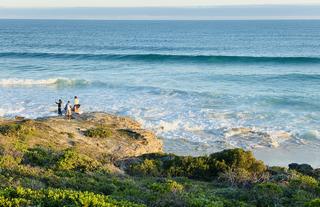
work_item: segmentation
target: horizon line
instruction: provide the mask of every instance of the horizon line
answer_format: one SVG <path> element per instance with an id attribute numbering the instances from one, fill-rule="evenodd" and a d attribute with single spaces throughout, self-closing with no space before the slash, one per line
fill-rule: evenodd
<path id="1" fill-rule="evenodd" d="M 125 8 L 129 9 L 140 8 L 192 8 L 194 9 L 199 8 L 199 9 L 203 8 L 207 8 L 228 7 L 251 7 L 272 6 L 320 6 L 320 3 L 302 3 L 288 4 L 264 3 L 262 4 L 226 4 L 208 5 L 178 6 L 126 6 L 76 6 L 58 6 L 38 7 L 12 7 L 0 6 L 0 9 L 65 9 L 80 8 L 80 9 L 84 8 L 93 9 L 120 9 Z"/>
<path id="2" fill-rule="evenodd" d="M 0 20 L 23 20 L 44 21 L 319 21 L 320 19 L 320 15 L 319 17 L 311 18 L 273 18 L 275 19 L 269 18 L 263 18 L 259 19 L 259 18 L 255 19 L 251 18 L 235 19 L 108 19 L 88 18 L 4 18 L 0 17 Z"/>
<path id="3" fill-rule="evenodd" d="M 254 4 L 249 5 L 235 5 L 209 6 L 165 7 L 61 7 L 29 8 L 6 8 L 0 7 L 0 19 L 55 19 L 86 20 L 296 20 L 300 19 L 315 20 L 320 19 L 320 4 L 293 4 L 289 5 L 285 4 Z"/>

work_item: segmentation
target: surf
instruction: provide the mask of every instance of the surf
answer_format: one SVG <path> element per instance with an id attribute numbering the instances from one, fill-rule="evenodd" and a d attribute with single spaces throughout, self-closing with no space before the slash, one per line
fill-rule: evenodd
<path id="1" fill-rule="evenodd" d="M 223 64 L 232 63 L 237 64 L 260 63 L 267 63 L 290 64 L 320 64 L 320 57 L 312 57 L 290 56 L 236 56 L 214 55 L 196 55 L 174 54 L 111 54 L 77 53 L 50 53 L 24 52 L 0 52 L 0 58 L 35 58 L 54 59 L 77 60 L 88 60 L 111 61 L 129 61 L 152 62 L 179 62 L 186 63 L 184 62 L 195 63 L 204 63 L 208 64 L 217 63 Z"/>
<path id="2" fill-rule="evenodd" d="M 59 78 L 39 79 L 22 79 L 14 78 L 10 78 L 8 79 L 0 79 L 0 86 L 4 87 L 17 86 L 63 86 L 69 86 L 86 85 L 90 84 L 90 81 L 85 80 L 81 79 L 75 79 Z"/>

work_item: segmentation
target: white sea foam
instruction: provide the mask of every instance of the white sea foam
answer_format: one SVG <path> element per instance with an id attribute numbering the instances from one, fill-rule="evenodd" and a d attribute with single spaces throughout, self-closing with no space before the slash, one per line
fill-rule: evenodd
<path id="1" fill-rule="evenodd" d="M 0 116 L 2 117 L 9 116 L 13 116 L 18 114 L 22 112 L 25 108 L 23 107 L 3 107 L 5 108 L 0 108 Z"/>
<path id="2" fill-rule="evenodd" d="M 1 79 L 0 81 L 0 85 L 5 86 L 23 85 L 52 85 L 56 83 L 60 79 L 53 78 L 51 79 L 44 79 L 40 80 L 28 79 Z"/>
<path id="3" fill-rule="evenodd" d="M 288 132 L 280 130 L 279 131 L 275 130 L 266 130 L 255 128 L 248 128 L 242 127 L 240 128 L 234 128 L 226 130 L 225 134 L 224 134 L 226 142 L 233 146 L 234 147 L 240 147 L 248 149 L 251 149 L 265 147 L 277 148 L 277 147 L 281 146 L 281 144 L 293 138 L 292 134 Z"/>
<path id="4" fill-rule="evenodd" d="M 320 140 L 320 131 L 318 130 L 310 130 L 306 132 L 301 136 L 307 139 L 316 139 Z"/>
<path id="5" fill-rule="evenodd" d="M 181 122 L 178 120 L 177 120 L 170 122 L 163 121 L 161 120 L 159 125 L 161 130 L 166 132 L 169 131 L 173 131 L 178 130 L 181 126 L 180 127 Z"/>
<path id="6" fill-rule="evenodd" d="M 10 79 L 0 79 L 0 86 L 6 87 L 17 86 L 29 86 L 46 85 L 50 86 L 57 85 L 82 85 L 89 84 L 90 82 L 86 80 L 78 79 L 58 78 L 40 79 L 18 79 L 12 78 L 14 79 L 8 78 Z"/>

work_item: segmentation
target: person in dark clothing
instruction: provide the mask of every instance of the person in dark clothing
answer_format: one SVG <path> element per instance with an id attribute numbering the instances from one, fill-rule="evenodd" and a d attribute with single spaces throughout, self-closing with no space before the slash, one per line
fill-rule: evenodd
<path id="1" fill-rule="evenodd" d="M 58 105 L 58 115 L 61 116 L 62 116 L 62 101 L 60 98 L 58 102 L 55 103 Z"/>

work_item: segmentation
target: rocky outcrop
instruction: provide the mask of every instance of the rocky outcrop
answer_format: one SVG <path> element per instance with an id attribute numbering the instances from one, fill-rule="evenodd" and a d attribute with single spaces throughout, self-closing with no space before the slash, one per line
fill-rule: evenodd
<path id="1" fill-rule="evenodd" d="M 128 117 L 122 117 L 104 113 L 87 113 L 76 116 L 71 120 L 67 120 L 63 117 L 50 117 L 33 120 L 20 119 L 18 120 L 1 120 L 0 125 L 2 132 L 0 135 L 0 145 L 5 146 L 9 146 L 6 142 L 20 142 L 21 137 L 25 146 L 32 147 L 40 146 L 57 150 L 72 148 L 95 159 L 116 159 L 128 157 L 137 156 L 148 153 L 155 153 L 162 152 L 162 142 L 157 138 L 153 132 L 142 129 L 141 125 L 137 122 Z M 108 134 L 101 134 L 98 136 L 86 136 L 85 131 L 99 129 L 107 130 Z M 23 133 L 27 134 L 25 137 Z"/>

